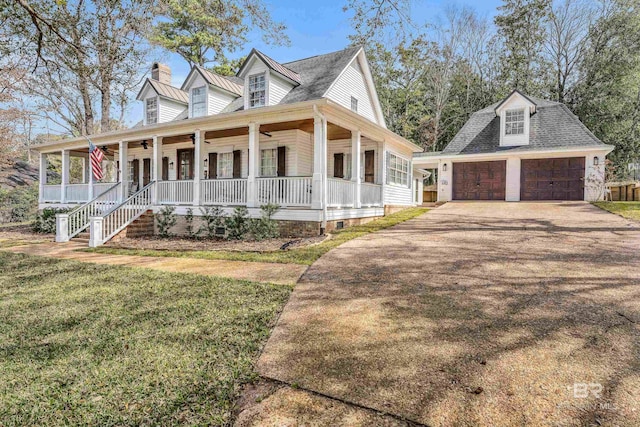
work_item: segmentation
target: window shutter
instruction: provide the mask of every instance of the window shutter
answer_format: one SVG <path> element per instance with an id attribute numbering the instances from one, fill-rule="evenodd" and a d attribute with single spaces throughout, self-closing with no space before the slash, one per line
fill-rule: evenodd
<path id="1" fill-rule="evenodd" d="M 132 181 L 137 184 L 139 183 L 139 159 L 134 159 L 133 162 L 133 177 Z"/>
<path id="2" fill-rule="evenodd" d="M 241 150 L 234 150 L 233 153 L 233 178 L 240 178 L 241 176 Z"/>
<path id="3" fill-rule="evenodd" d="M 162 180 L 164 181 L 168 181 L 169 179 L 169 158 L 167 157 L 163 157 L 162 160 Z"/>
<path id="4" fill-rule="evenodd" d="M 208 172 L 209 170 L 209 179 L 216 179 L 217 177 L 217 153 L 213 152 L 215 153 L 209 153 L 209 157 L 208 161 L 209 165 Z"/>
<path id="5" fill-rule="evenodd" d="M 120 162 L 118 161 L 116 161 L 116 173 L 117 177 L 116 178 L 116 182 L 120 182 L 122 180 L 121 177 Z"/>
<path id="6" fill-rule="evenodd" d="M 282 146 L 277 148 L 277 176 L 286 176 L 286 146 Z"/>
<path id="7" fill-rule="evenodd" d="M 334 177 L 339 178 L 344 178 L 344 154 L 342 153 L 334 153 Z"/>
<path id="8" fill-rule="evenodd" d="M 385 180 L 386 184 L 389 184 L 390 182 L 389 176 L 390 156 L 390 152 L 387 151 L 385 154 L 385 169 L 384 167 L 385 173 Z"/>

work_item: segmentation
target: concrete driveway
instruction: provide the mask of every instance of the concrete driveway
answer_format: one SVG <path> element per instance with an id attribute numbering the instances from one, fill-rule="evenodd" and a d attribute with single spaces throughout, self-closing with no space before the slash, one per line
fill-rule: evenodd
<path id="1" fill-rule="evenodd" d="M 449 203 L 420 217 L 384 231 L 354 240 L 326 254 L 303 275 L 282 315 L 257 365 L 262 375 L 344 402 L 394 415 L 398 419 L 430 425 L 640 425 L 640 226 L 585 203 Z M 317 421 L 300 409 L 291 419 L 311 426 Z M 258 423 L 268 425 L 270 420 L 264 418 Z"/>

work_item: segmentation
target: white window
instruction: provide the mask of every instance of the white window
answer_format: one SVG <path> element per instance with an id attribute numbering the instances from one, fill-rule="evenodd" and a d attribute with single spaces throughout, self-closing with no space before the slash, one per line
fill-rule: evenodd
<path id="1" fill-rule="evenodd" d="M 408 160 L 395 155 L 390 153 L 389 158 L 389 163 L 387 168 L 388 178 L 388 182 L 392 184 L 404 185 L 408 185 L 409 164 Z"/>
<path id="2" fill-rule="evenodd" d="M 359 111 L 358 110 L 358 99 L 352 96 L 351 97 L 351 110 L 355 112 Z"/>
<path id="3" fill-rule="evenodd" d="M 206 87 L 202 87 L 194 88 L 192 90 L 192 117 L 199 117 L 207 115 L 206 94 Z"/>
<path id="4" fill-rule="evenodd" d="M 507 110 L 505 113 L 505 135 L 520 135 L 524 133 L 524 119 L 525 121 L 524 113 L 524 109 L 520 109 L 516 110 Z"/>
<path id="5" fill-rule="evenodd" d="M 249 108 L 260 107 L 266 105 L 266 85 L 265 74 L 260 74 L 256 75 L 249 76 L 249 86 L 248 90 L 249 100 Z"/>
<path id="6" fill-rule="evenodd" d="M 231 178 L 233 175 L 233 155 L 232 151 L 227 153 L 222 153 L 218 154 L 218 165 L 217 170 L 218 174 L 218 178 Z"/>
<path id="7" fill-rule="evenodd" d="M 261 151 L 260 176 L 266 177 L 273 176 L 277 176 L 277 149 L 265 149 Z"/>
<path id="8" fill-rule="evenodd" d="M 352 156 L 349 152 L 344 156 L 345 158 L 345 163 L 344 172 L 345 170 L 344 178 L 347 179 L 351 179 L 352 177 Z"/>
<path id="9" fill-rule="evenodd" d="M 154 97 L 146 99 L 146 124 L 156 124 L 158 121 L 158 117 L 157 98 Z"/>

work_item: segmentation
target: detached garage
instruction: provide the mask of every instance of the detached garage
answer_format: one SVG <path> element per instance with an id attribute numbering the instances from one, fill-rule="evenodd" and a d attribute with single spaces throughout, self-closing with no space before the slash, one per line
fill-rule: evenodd
<path id="1" fill-rule="evenodd" d="M 566 106 L 560 103 L 529 97 L 515 90 L 505 100 L 475 113 L 442 152 L 414 154 L 414 166 L 424 169 L 438 169 L 438 201 L 466 200 L 547 201 L 598 200 L 603 197 L 605 156 L 613 150 L 612 146 L 604 144 L 593 135 Z"/>

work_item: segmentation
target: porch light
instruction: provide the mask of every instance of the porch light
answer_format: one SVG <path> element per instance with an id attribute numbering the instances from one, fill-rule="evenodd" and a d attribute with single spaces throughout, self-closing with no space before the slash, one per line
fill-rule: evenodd
<path id="1" fill-rule="evenodd" d="M 207 167 L 208 161 L 207 159 L 204 159 L 204 166 Z"/>
<path id="2" fill-rule="evenodd" d="M 598 166 L 599 164 L 599 159 L 596 155 L 596 157 L 594 157 L 593 164 L 594 166 Z"/>
<path id="3" fill-rule="evenodd" d="M 447 171 L 447 165 L 445 162 L 443 165 L 443 171 Z"/>
<path id="4" fill-rule="evenodd" d="M 172 170 L 173 170 L 174 166 L 174 162 L 173 161 L 169 163 L 169 169 Z"/>
<path id="5" fill-rule="evenodd" d="M 141 143 L 142 147 L 146 150 L 148 149 L 148 142 L 145 140 L 144 139 Z"/>

